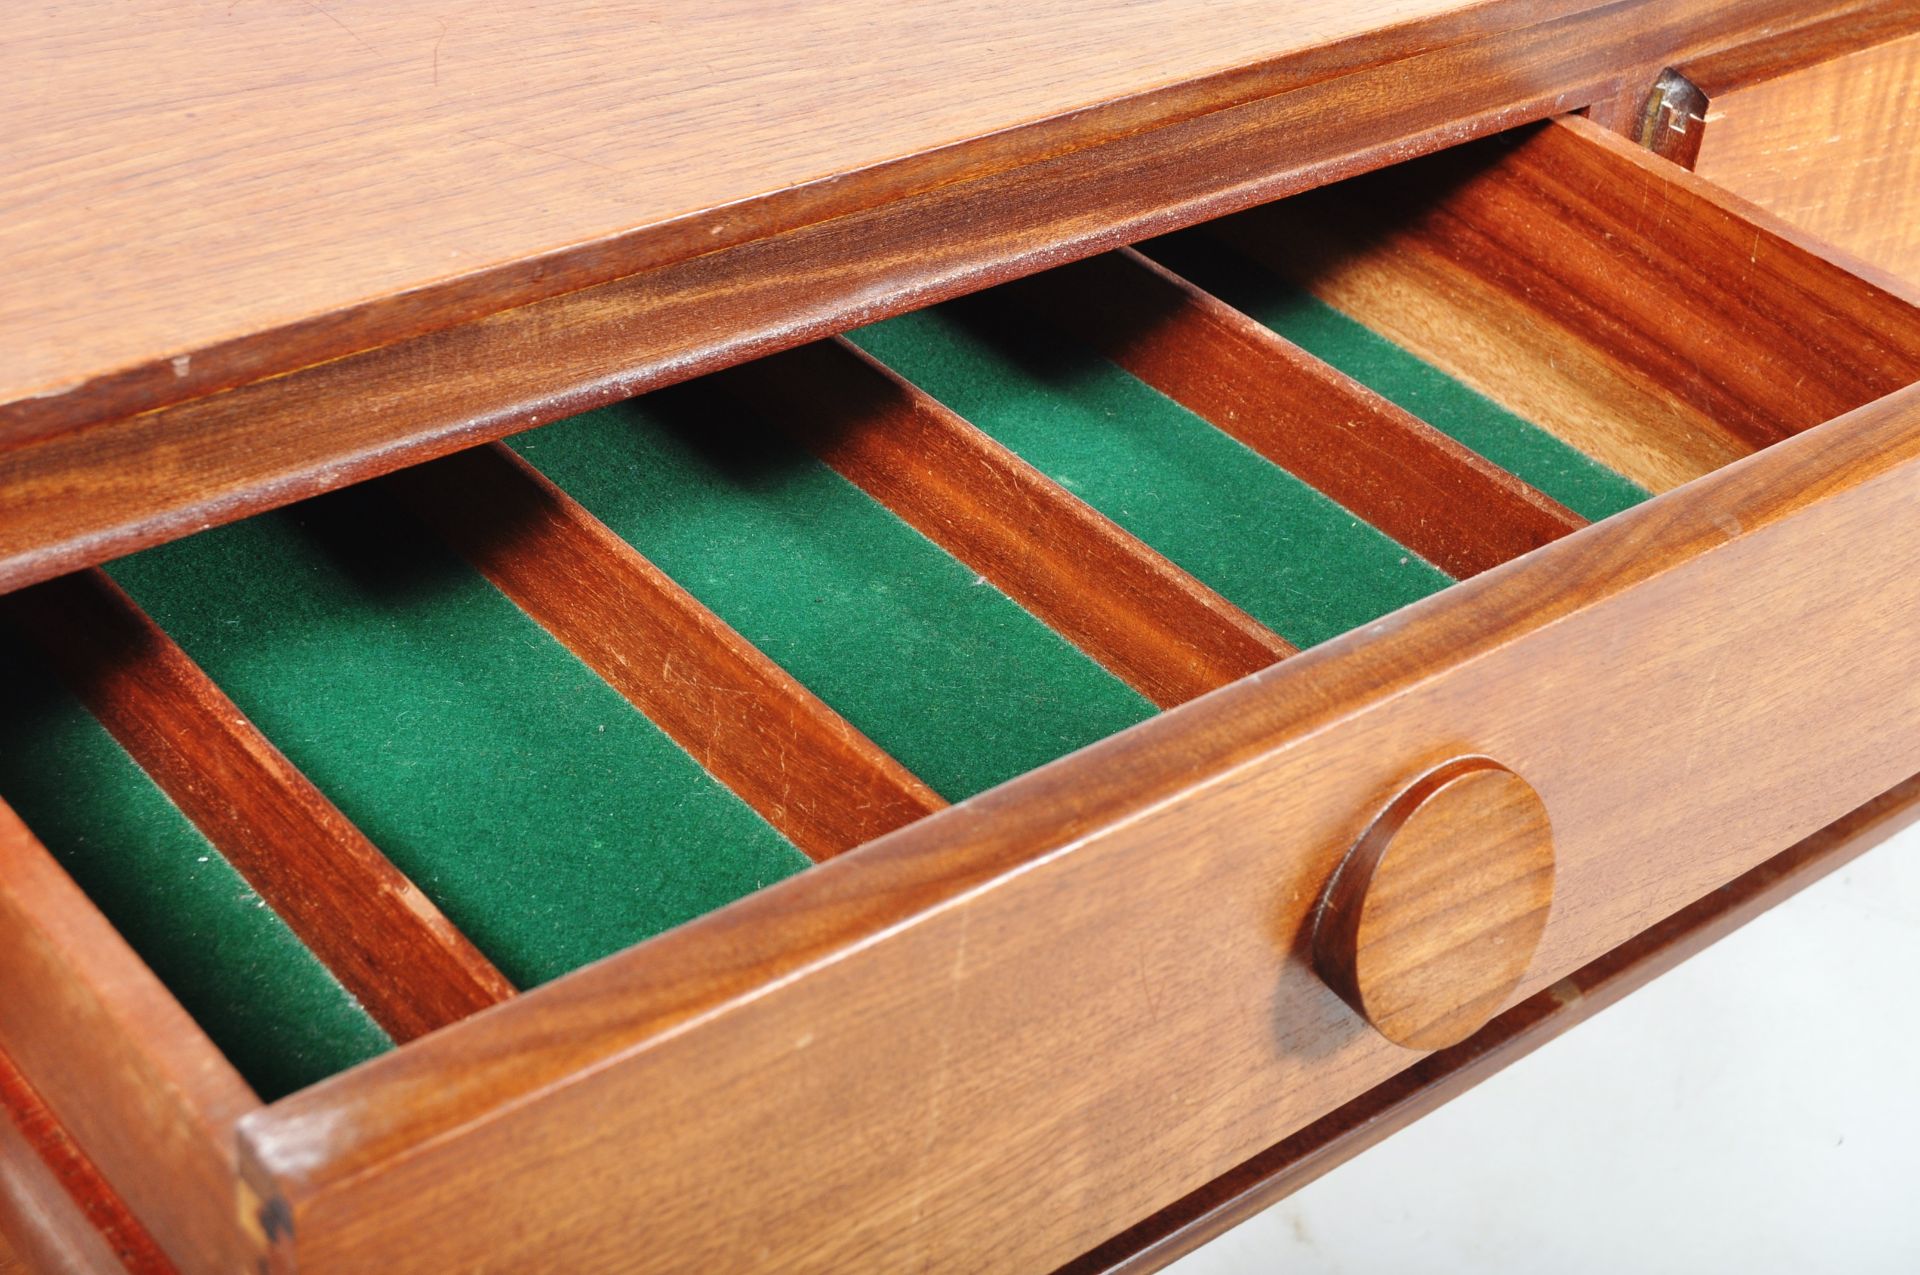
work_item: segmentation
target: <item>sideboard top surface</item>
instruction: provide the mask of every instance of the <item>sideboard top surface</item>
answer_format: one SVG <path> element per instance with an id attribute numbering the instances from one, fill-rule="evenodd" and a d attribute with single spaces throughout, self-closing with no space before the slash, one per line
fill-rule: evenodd
<path id="1" fill-rule="evenodd" d="M 10 275 L 0 294 L 0 426 L 67 426 L 189 397 L 867 204 L 1362 65 L 1595 7 L 1596 0 L 1078 0 L 1039 6 L 991 0 L 583 1 L 495 6 L 435 0 L 396 7 L 373 0 L 244 0 L 212 5 L 175 0 L 94 0 L 76 5 L 13 7 L 0 22 L 0 255 Z M 232 345 L 304 325 L 306 335 L 242 357 Z M 767 195 L 811 190 L 768 225 Z M 873 171 L 918 155 L 921 167 L 876 184 Z M 102 400 L 100 385 L 139 370 L 146 379 Z M 1266 68 L 1260 83 L 1221 82 L 1234 68 Z"/>

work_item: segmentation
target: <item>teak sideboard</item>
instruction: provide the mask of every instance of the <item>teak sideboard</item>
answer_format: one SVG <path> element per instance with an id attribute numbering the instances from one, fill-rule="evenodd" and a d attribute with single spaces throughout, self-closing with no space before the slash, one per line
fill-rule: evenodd
<path id="1" fill-rule="evenodd" d="M 1153 1270 L 1376 1142 L 1914 820 L 1920 790 L 1920 5 L 1759 0 L 1232 0 L 480 6 L 103 1 L 0 17 L 0 808 L 0 1271 Z"/>

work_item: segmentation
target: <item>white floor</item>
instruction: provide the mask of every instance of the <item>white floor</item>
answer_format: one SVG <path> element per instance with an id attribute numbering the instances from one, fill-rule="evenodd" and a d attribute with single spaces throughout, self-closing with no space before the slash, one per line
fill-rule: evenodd
<path id="1" fill-rule="evenodd" d="M 1570 1275 L 1622 1273 L 1920 1272 L 1920 827 L 1875 850 L 1417 1124 L 1171 1268 L 1178 1275 L 1459 1272 Z"/>

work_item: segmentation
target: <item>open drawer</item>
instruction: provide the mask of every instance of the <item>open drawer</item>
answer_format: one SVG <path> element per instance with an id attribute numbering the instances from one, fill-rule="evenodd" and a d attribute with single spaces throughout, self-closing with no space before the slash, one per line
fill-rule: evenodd
<path id="1" fill-rule="evenodd" d="M 1920 753 L 1920 310 L 1757 210 L 1580 118 L 1504 134 L 1021 280 L 27 588 L 1 600 L 10 668 L 0 771 L 0 1088 L 20 1130 L 15 1206 L 135 1270 L 1041 1269 L 1105 1264 L 1100 1244 L 1433 1059 L 1505 1010 L 1577 1013 L 1565 979 L 1741 879 L 1858 808 L 1847 845 L 1902 818 Z"/>

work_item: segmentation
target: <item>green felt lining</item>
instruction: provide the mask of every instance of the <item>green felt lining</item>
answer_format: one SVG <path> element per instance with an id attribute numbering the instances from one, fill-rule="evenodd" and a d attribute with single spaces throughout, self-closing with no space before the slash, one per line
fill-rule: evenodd
<path id="1" fill-rule="evenodd" d="M 514 447 L 726 621 L 942 795 L 957 801 L 1151 716 L 1153 706 L 983 580 L 764 422 L 695 387 L 657 394 L 522 435 Z"/>
<path id="2" fill-rule="evenodd" d="M 1141 245 L 1141 251 L 1231 305 L 1590 520 L 1597 521 L 1648 499 L 1649 491 L 1513 413 L 1306 292 L 1225 246 L 1202 229 L 1170 236 Z"/>
<path id="3" fill-rule="evenodd" d="M 14 642 L 0 635 L 0 798 L 4 798 L 265 1100 L 273 1100 L 386 1050 L 392 1044 L 347 992 L 45 666 Z"/>
<path id="4" fill-rule="evenodd" d="M 115 564 L 110 571 L 260 727 L 518 985 L 539 983 L 739 897 L 806 866 L 806 858 L 490 584 L 371 490 L 353 489 L 166 545 Z"/>
<path id="5" fill-rule="evenodd" d="M 1106 360 L 978 301 L 964 300 L 887 320 L 851 334 L 850 339 L 1282 636 L 1303 648 L 1331 638 L 1446 586 L 1449 577 L 1250 449 Z"/>

